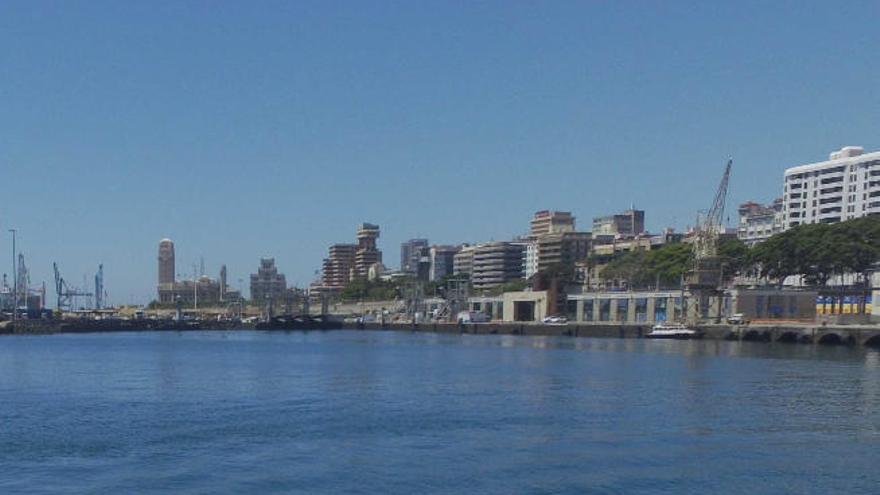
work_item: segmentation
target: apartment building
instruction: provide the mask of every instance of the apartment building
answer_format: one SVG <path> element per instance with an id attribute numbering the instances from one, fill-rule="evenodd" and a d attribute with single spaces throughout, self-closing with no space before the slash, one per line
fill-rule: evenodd
<path id="1" fill-rule="evenodd" d="M 751 201 L 741 204 L 738 209 L 739 220 L 737 231 L 737 237 L 746 244 L 750 246 L 760 243 L 783 230 L 783 198 L 778 198 L 770 204 L 764 205 Z"/>
<path id="2" fill-rule="evenodd" d="M 784 230 L 802 224 L 819 223 L 834 223 L 854 218 L 880 213 L 880 152 L 865 153 L 862 147 L 848 146 L 830 154 L 829 160 L 790 168 L 785 171 L 782 220 Z"/>
<path id="3" fill-rule="evenodd" d="M 472 285 L 475 290 L 484 290 L 497 287 L 511 280 L 523 278 L 523 259 L 525 243 L 517 242 L 500 241 L 477 245 L 473 253 L 472 270 Z"/>

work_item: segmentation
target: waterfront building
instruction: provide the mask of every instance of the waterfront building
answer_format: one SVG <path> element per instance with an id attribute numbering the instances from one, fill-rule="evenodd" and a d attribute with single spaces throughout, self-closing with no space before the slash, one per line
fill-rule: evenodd
<path id="1" fill-rule="evenodd" d="M 354 278 L 366 279 L 368 275 L 369 269 L 373 264 L 382 262 L 382 253 L 377 247 L 377 240 L 380 234 L 380 230 L 378 225 L 367 223 L 362 223 L 357 230 L 357 247 L 355 252 L 354 271 Z"/>
<path id="2" fill-rule="evenodd" d="M 285 275 L 278 272 L 274 258 L 269 257 L 265 258 L 261 258 L 259 267 L 257 273 L 250 275 L 250 296 L 252 301 L 258 304 L 268 301 L 281 302 L 285 299 L 285 293 L 287 288 Z"/>
<path id="3" fill-rule="evenodd" d="M 324 259 L 322 269 L 322 286 L 329 290 L 340 290 L 347 286 L 352 277 L 355 263 L 355 253 L 358 247 L 354 244 L 332 244 L 329 249 L 328 258 Z"/>
<path id="4" fill-rule="evenodd" d="M 621 213 L 609 215 L 601 217 L 594 217 L 593 222 L 592 233 L 594 237 L 599 236 L 612 236 L 617 235 L 632 236 L 641 234 L 645 232 L 645 225 L 644 221 L 645 215 L 645 211 L 632 208 Z"/>
<path id="5" fill-rule="evenodd" d="M 453 273 L 456 275 L 465 275 L 471 277 L 473 270 L 473 263 L 475 246 L 464 244 L 454 256 L 453 259 Z"/>
<path id="6" fill-rule="evenodd" d="M 475 290 L 485 290 L 495 288 L 509 281 L 523 278 L 523 259 L 525 248 L 525 243 L 519 242 L 500 241 L 481 244 L 477 245 L 473 253 L 472 270 L 472 285 Z"/>
<path id="7" fill-rule="evenodd" d="M 570 212 L 560 211 L 541 210 L 535 213 L 530 222 L 530 236 L 535 237 L 551 233 L 571 232 L 575 230 L 575 218 Z"/>
<path id="8" fill-rule="evenodd" d="M 739 219 L 737 237 L 747 245 L 752 246 L 765 240 L 783 230 L 783 198 L 778 198 L 772 204 L 764 205 L 751 201 L 741 204 L 738 209 Z"/>
<path id="9" fill-rule="evenodd" d="M 415 272 L 420 258 L 421 248 L 427 248 L 429 244 L 427 239 L 420 238 L 416 239 L 411 239 L 401 244 L 400 255 L 400 270 L 406 272 Z"/>
<path id="10" fill-rule="evenodd" d="M 880 152 L 864 153 L 863 147 L 847 146 L 830 154 L 829 160 L 790 168 L 785 171 L 783 194 L 783 228 L 787 229 L 801 224 L 820 223 L 834 223 L 850 219 L 869 215 L 880 214 Z"/>
<path id="11" fill-rule="evenodd" d="M 458 246 L 446 245 L 435 245 L 430 248 L 429 255 L 429 280 L 433 281 L 441 279 L 446 276 L 454 273 L 454 263 L 455 255 L 462 249 Z"/>

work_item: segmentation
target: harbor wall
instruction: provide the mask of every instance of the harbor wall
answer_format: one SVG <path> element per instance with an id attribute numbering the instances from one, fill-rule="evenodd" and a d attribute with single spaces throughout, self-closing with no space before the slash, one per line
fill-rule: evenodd
<path id="1" fill-rule="evenodd" d="M 431 332 L 451 334 L 546 336 L 581 338 L 645 338 L 652 328 L 648 324 L 571 324 L 555 325 L 520 323 L 489 323 L 467 324 L 445 323 L 378 323 L 340 323 L 337 328 L 355 330 L 380 330 L 414 332 Z M 702 338 L 712 340 L 732 340 L 762 342 L 778 342 L 880 346 L 880 325 L 841 325 L 837 326 L 812 324 L 766 325 L 719 325 L 700 325 L 693 328 L 702 331 Z M 42 334 L 135 331 L 251 330 L 254 326 L 239 323 L 210 321 L 192 322 L 177 322 L 166 320 L 21 320 L 14 322 L 0 322 L 0 334 L 22 334 L 37 335 Z"/>

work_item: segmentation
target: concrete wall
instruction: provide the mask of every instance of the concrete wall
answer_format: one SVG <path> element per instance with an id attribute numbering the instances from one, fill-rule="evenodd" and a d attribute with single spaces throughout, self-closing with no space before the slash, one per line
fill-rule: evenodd
<path id="1" fill-rule="evenodd" d="M 508 322 L 515 322 L 515 315 L 516 303 L 534 303 L 534 317 L 532 321 L 541 322 L 547 315 L 548 305 L 549 301 L 548 296 L 548 291 L 524 291 L 520 292 L 508 292 L 503 294 L 503 321 Z"/>
<path id="2" fill-rule="evenodd" d="M 741 313 L 751 320 L 806 320 L 813 321 L 816 317 L 816 303 L 817 291 L 801 291 L 769 289 L 735 289 L 729 291 L 730 301 L 730 314 Z"/>
<path id="3" fill-rule="evenodd" d="M 574 313 L 569 309 L 568 319 L 572 322 L 597 323 L 626 323 L 630 324 L 649 323 L 654 323 L 658 321 L 671 321 L 680 317 L 680 310 L 676 305 L 676 298 L 680 301 L 681 292 L 674 291 L 648 292 L 605 292 L 587 293 L 569 296 L 567 306 L 575 305 Z"/>

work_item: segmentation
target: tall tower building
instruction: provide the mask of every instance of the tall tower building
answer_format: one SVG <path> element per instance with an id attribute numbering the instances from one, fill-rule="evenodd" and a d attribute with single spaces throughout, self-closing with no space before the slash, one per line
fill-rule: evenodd
<path id="1" fill-rule="evenodd" d="M 222 264 L 220 271 L 220 301 L 222 302 L 226 299 L 227 277 L 227 268 L 225 264 Z"/>
<path id="2" fill-rule="evenodd" d="M 160 286 L 167 284 L 173 284 L 175 280 L 175 260 L 174 243 L 170 239 L 167 238 L 160 240 L 158 252 L 158 282 Z"/>
<path id="3" fill-rule="evenodd" d="M 382 252 L 377 249 L 376 241 L 380 234 L 380 230 L 378 225 L 367 223 L 362 223 L 357 230 L 357 245 L 355 253 L 355 260 L 354 273 L 355 277 L 363 279 L 367 278 L 369 269 L 373 264 L 382 262 Z"/>

